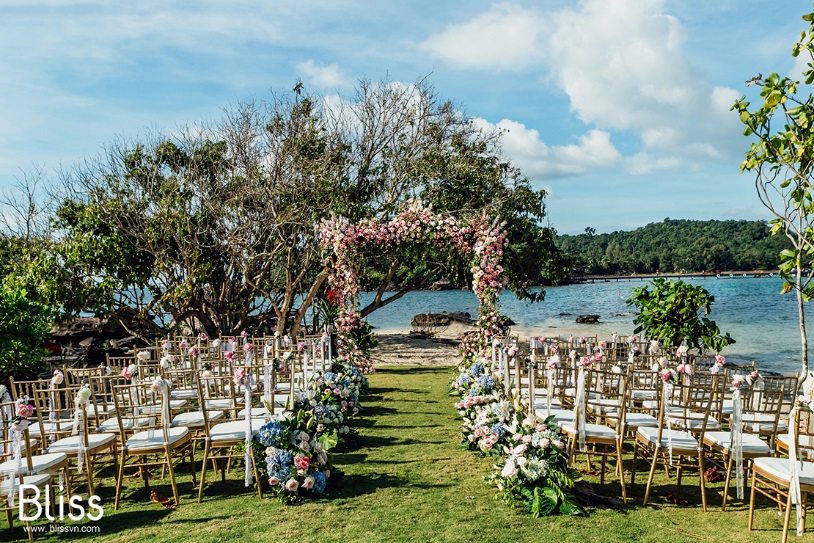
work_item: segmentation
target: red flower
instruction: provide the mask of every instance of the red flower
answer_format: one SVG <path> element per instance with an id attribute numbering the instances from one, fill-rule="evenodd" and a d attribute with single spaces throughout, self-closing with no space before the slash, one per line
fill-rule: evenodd
<path id="1" fill-rule="evenodd" d="M 328 301 L 333 303 L 336 302 L 337 296 L 337 291 L 334 289 L 328 289 L 326 292 L 326 298 Z"/>

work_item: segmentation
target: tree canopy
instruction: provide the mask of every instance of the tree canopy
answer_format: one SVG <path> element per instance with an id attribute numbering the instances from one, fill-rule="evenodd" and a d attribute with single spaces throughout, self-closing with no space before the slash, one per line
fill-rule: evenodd
<path id="1" fill-rule="evenodd" d="M 779 237 L 772 237 L 769 226 L 763 221 L 729 220 L 677 220 L 668 218 L 658 223 L 652 223 L 632 231 L 618 231 L 597 235 L 593 229 L 587 228 L 585 234 L 556 236 L 556 244 L 561 250 L 575 258 L 575 273 L 612 274 L 670 272 L 687 271 L 776 269 L 779 264 L 778 252 L 790 247 L 789 241 Z"/>
<path id="2" fill-rule="evenodd" d="M 512 244 L 507 250 L 506 267 L 510 286 L 524 294 L 524 286 L 564 277 L 561 254 L 553 244 L 554 232 L 543 225 L 545 192 L 533 189 L 528 179 L 500 155 L 500 132 L 483 132 L 451 102 L 439 99 L 425 79 L 412 84 L 362 82 L 351 99 L 309 95 L 298 85 L 293 91 L 229 106 L 216 121 L 192 124 L 170 133 L 155 132 L 135 140 L 119 139 L 64 173 L 54 188 L 44 227 L 23 241 L 18 232 L 7 232 L 1 249 L 17 256 L 23 265 L 6 268 L 4 282 L 37 294 L 35 298 L 69 316 L 84 313 L 131 315 L 125 326 L 162 333 L 186 325 L 213 335 L 260 329 L 296 332 L 316 298 L 325 293 L 326 255 L 317 242 L 319 220 L 336 214 L 354 221 L 366 218 L 389 219 L 407 199 L 419 198 L 439 211 L 466 218 L 486 213 L 505 219 Z M 460 282 L 472 280 L 462 255 L 425 248 L 404 247 L 369 254 L 359 282 L 378 293 L 364 315 L 400 297 L 403 293 L 446 276 Z"/>

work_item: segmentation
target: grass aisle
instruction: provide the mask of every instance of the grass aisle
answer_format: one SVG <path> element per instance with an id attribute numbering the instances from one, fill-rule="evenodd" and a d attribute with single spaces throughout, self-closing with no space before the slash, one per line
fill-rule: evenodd
<path id="1" fill-rule="evenodd" d="M 667 504 L 662 495 L 675 491 L 674 485 L 655 488 L 656 504 L 643 509 L 640 505 L 645 476 L 640 473 L 632 504 L 626 511 L 595 511 L 587 518 L 554 517 L 538 519 L 512 511 L 492 498 L 494 490 L 482 483 L 482 477 L 489 472 L 491 460 L 458 448 L 458 421 L 447 386 L 452 374 L 449 368 L 385 367 L 370 377 L 371 392 L 363 401 L 364 415 L 354 422 L 367 445 L 356 451 L 335 455 L 335 464 L 347 474 L 328 498 L 287 507 L 268 499 L 261 501 L 242 487 L 242 465 L 233 470 L 226 484 L 218 482 L 207 487 L 203 504 L 195 504 L 190 476 L 183 471 L 179 477 L 182 505 L 175 511 L 166 511 L 150 501 L 134 479 L 128 481 L 121 511 L 112 512 L 112 479 L 103 479 L 100 491 L 106 509 L 99 536 L 83 538 L 101 541 L 134 542 L 139 541 L 214 542 L 240 540 L 246 542 L 471 542 L 610 542 L 759 541 L 780 541 L 778 516 L 765 505 L 759 512 L 754 533 L 746 530 L 746 505 L 733 501 L 731 511 L 719 512 L 720 494 L 715 489 L 709 493 L 711 511 L 703 514 L 698 497 L 690 508 Z M 697 478 L 687 476 L 682 496 L 690 499 L 697 495 Z M 80 540 L 80 534 L 37 535 L 37 541 Z M 613 477 L 605 492 L 619 496 L 618 483 Z M 154 481 L 161 492 L 169 493 L 164 481 Z M 4 530 L 0 538 L 9 540 L 8 530 Z M 23 535 L 18 527 L 17 540 Z"/>

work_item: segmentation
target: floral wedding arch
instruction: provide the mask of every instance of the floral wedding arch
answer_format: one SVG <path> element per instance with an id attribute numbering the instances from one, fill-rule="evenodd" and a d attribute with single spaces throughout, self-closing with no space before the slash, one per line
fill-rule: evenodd
<path id="1" fill-rule="evenodd" d="M 409 200 L 400 209 L 396 216 L 389 221 L 367 220 L 352 225 L 347 219 L 339 217 L 323 220 L 320 227 L 320 240 L 323 247 L 333 252 L 328 260 L 330 285 L 336 292 L 336 301 L 340 307 L 340 313 L 336 321 L 337 346 L 341 355 L 364 372 L 372 371 L 370 360 L 358 347 L 353 337 L 353 331 L 361 325 L 361 316 L 354 304 L 358 290 L 357 265 L 361 257 L 359 249 L 364 246 L 386 248 L 408 243 L 423 244 L 471 255 L 472 289 L 479 301 L 479 317 L 472 330 L 464 338 L 461 345 L 462 356 L 467 357 L 485 354 L 491 347 L 491 337 L 500 333 L 503 322 L 498 312 L 498 294 L 504 285 L 501 261 L 504 249 L 508 244 L 507 234 L 498 219 L 490 219 L 485 213 L 469 221 L 463 221 L 448 215 L 436 214 L 419 200 Z"/>

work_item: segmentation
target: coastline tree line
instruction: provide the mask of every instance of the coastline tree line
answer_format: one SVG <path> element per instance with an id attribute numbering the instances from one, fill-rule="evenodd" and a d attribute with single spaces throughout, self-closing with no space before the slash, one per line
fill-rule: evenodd
<path id="1" fill-rule="evenodd" d="M 718 270 L 771 270 L 779 268 L 781 251 L 792 248 L 786 236 L 772 236 L 768 223 L 764 221 L 726 220 L 677 220 L 668 218 L 661 222 L 652 223 L 632 231 L 616 231 L 611 233 L 595 234 L 591 228 L 586 228 L 586 233 L 577 235 L 559 235 L 556 239 L 557 248 L 573 257 L 573 274 L 617 274 L 669 272 L 700 272 Z"/>

